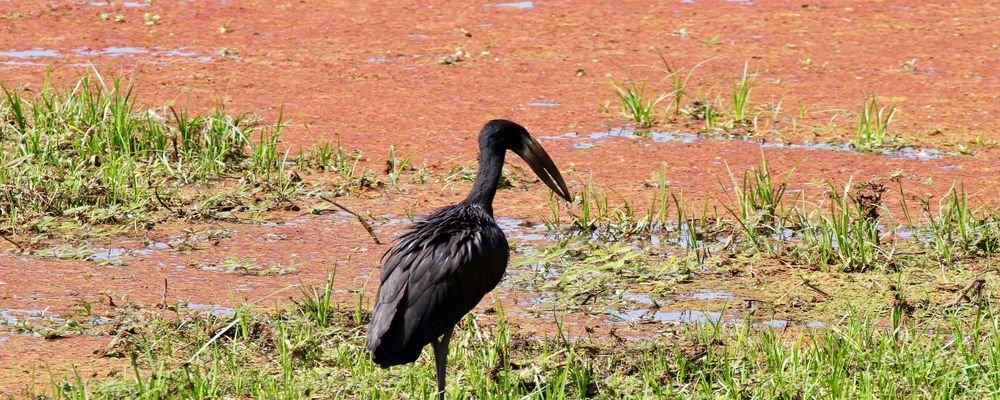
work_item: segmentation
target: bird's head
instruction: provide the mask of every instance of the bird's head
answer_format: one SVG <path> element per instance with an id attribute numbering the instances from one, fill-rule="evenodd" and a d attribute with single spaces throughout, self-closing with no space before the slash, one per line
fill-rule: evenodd
<path id="1" fill-rule="evenodd" d="M 481 130 L 479 136 L 479 141 L 481 152 L 500 149 L 512 151 L 523 159 L 543 182 L 555 193 L 567 201 L 572 202 L 572 197 L 557 167 L 541 145 L 533 138 L 523 126 L 508 120 L 496 119 L 488 122 Z"/>

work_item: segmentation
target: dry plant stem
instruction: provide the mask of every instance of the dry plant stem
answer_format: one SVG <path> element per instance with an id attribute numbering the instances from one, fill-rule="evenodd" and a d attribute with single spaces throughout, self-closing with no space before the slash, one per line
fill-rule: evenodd
<path id="1" fill-rule="evenodd" d="M 17 248 L 19 252 L 23 252 L 25 250 L 24 249 L 21 245 L 14 241 L 6 235 L 1 233 L 0 234 L 0 238 L 2 238 L 13 245 Z"/>
<path id="2" fill-rule="evenodd" d="M 159 202 L 158 203 L 170 212 L 176 215 L 180 215 L 182 214 L 178 213 L 165 202 L 164 201 L 159 194 L 156 186 L 152 186 L 153 191 L 155 199 Z"/>
<path id="3" fill-rule="evenodd" d="M 340 204 L 330 199 L 323 196 L 319 196 L 321 199 L 330 203 L 344 211 L 356 217 L 363 227 L 372 238 L 375 244 L 383 244 L 376 235 L 370 225 L 366 222 L 364 218 L 360 215 Z"/>
<path id="4" fill-rule="evenodd" d="M 964 288 L 959 291 L 953 300 L 941 306 L 947 308 L 955 307 L 966 301 L 972 301 L 970 294 L 974 296 L 981 292 L 982 289 L 985 284 L 985 280 L 981 276 L 977 276 L 969 281 Z"/>
<path id="5" fill-rule="evenodd" d="M 161 294 L 161 305 L 165 308 L 167 305 L 168 285 L 168 282 L 167 278 L 164 278 L 163 282 L 164 282 L 163 290 Z"/>
<path id="6" fill-rule="evenodd" d="M 809 288 L 813 290 L 827 298 L 832 298 L 832 296 L 818 287 L 809 280 L 804 278 L 803 279 L 803 284 Z"/>

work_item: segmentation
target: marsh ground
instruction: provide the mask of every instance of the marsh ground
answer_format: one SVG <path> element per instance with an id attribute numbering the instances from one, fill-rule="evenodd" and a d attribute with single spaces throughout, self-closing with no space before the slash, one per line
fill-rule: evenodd
<path id="1" fill-rule="evenodd" d="M 368 218 L 384 244 L 375 244 L 354 218 L 310 194 L 329 193 L 342 177 L 320 169 L 300 172 L 309 189 L 298 192 L 293 206 L 267 207 L 213 220 L 160 217 L 153 226 L 87 226 L 11 231 L 0 258 L 0 309 L 7 324 L 0 336 L 0 386 L 13 395 L 75 367 L 93 380 L 127 366 L 129 360 L 96 355 L 113 337 L 104 327 L 126 303 L 143 309 L 170 306 L 224 314 L 249 301 L 261 309 L 290 304 L 300 285 L 319 285 L 335 267 L 335 297 L 347 305 L 374 292 L 379 258 L 411 215 L 462 198 L 475 157 L 474 132 L 490 117 L 517 120 L 539 136 L 578 194 L 595 184 L 614 209 L 653 210 L 662 186 L 688 201 L 688 214 L 734 220 L 734 176 L 758 166 L 763 151 L 777 180 L 787 178 L 788 206 L 826 210 L 828 193 L 852 181 L 885 183 L 882 237 L 895 245 L 908 208 L 922 224 L 936 214 L 953 184 L 963 183 L 974 206 L 996 206 L 1000 131 L 998 5 L 967 1 L 915 5 L 904 2 L 728 2 L 526 2 L 509 4 L 235 1 L 121 1 L 0 2 L 0 84 L 31 99 L 48 79 L 52 87 L 71 88 L 82 75 L 125 76 L 136 84 L 140 110 L 171 104 L 204 113 L 220 103 L 232 112 L 253 111 L 273 125 L 281 116 L 285 124 L 279 148 L 295 150 L 330 142 L 362 152 L 357 164 L 374 179 L 342 194 L 337 201 Z M 737 228 L 719 228 L 710 255 L 690 255 L 681 229 L 664 229 L 662 236 L 613 234 L 597 248 L 558 236 L 582 213 L 580 203 L 560 210 L 561 227 L 552 232 L 549 196 L 527 173 L 515 169 L 512 188 L 502 191 L 497 208 L 520 252 L 509 280 L 484 303 L 481 312 L 500 303 L 517 330 L 543 336 L 551 334 L 555 309 L 570 334 L 652 338 L 680 323 L 710 320 L 751 321 L 780 326 L 835 325 L 846 313 L 871 313 L 885 326 L 904 286 L 918 317 L 932 319 L 975 276 L 987 279 L 982 299 L 993 299 L 993 253 L 941 258 L 932 245 L 900 243 L 898 252 L 860 273 L 786 248 L 757 253 L 726 244 Z M 688 78 L 681 113 L 659 104 L 652 135 L 631 134 L 611 84 L 646 81 L 651 95 L 672 91 L 671 72 Z M 754 121 L 720 126 L 699 137 L 707 125 L 691 104 L 708 99 L 728 111 L 733 86 L 746 64 L 756 73 L 750 104 Z M 862 153 L 841 145 L 853 142 L 862 105 L 870 95 L 897 108 L 886 149 Z M 573 265 L 609 265 L 616 274 L 625 266 L 656 265 L 662 269 L 593 279 L 603 287 L 547 286 L 554 277 L 537 271 L 573 272 Z M 385 171 L 391 145 L 397 158 L 410 158 L 395 184 Z M 212 184 L 190 188 L 191 196 L 212 196 Z M 639 254 L 649 260 L 619 263 L 621 251 Z M 610 211 L 595 227 L 627 220 Z M 980 218 L 996 226 L 995 214 L 980 209 Z M 623 240 L 635 248 L 606 248 Z M 81 329 L 61 329 L 72 319 Z M 610 254 L 590 260 L 579 254 Z"/>

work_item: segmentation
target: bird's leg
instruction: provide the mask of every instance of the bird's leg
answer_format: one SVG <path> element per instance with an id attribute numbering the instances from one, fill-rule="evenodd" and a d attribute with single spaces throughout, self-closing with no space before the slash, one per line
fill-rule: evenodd
<path id="1" fill-rule="evenodd" d="M 431 342 L 434 352 L 437 375 L 438 391 L 440 400 L 445 398 L 445 381 L 447 361 L 447 357 L 449 349 L 449 344 L 453 331 L 454 327 L 451 327 L 444 333 L 442 337 Z"/>

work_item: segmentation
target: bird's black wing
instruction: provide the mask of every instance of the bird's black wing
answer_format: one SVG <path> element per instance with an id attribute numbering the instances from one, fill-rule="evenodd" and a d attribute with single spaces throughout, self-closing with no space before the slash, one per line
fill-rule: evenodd
<path id="1" fill-rule="evenodd" d="M 502 231 L 485 211 L 478 207 L 461 204 L 440 210 L 402 236 L 383 258 L 383 266 L 377 300 L 368 332 L 367 345 L 377 363 L 383 366 L 395 365 L 414 361 L 424 346 L 444 333 L 476 306 L 485 294 L 495 288 L 504 273 L 508 258 L 508 245 Z"/>

